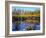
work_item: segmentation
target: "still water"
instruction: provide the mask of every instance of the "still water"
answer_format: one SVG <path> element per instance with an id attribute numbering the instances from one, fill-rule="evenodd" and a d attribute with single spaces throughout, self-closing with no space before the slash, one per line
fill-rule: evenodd
<path id="1" fill-rule="evenodd" d="M 12 31 L 23 31 L 34 30 L 40 30 L 40 24 L 38 23 L 33 23 L 21 22 L 18 24 L 15 23 L 17 22 L 13 22 L 12 25 Z"/>

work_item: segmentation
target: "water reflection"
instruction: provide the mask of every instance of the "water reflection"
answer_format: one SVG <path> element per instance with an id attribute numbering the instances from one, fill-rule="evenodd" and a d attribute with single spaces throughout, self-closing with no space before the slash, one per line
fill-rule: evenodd
<path id="1" fill-rule="evenodd" d="M 15 18 L 14 16 L 12 21 L 12 31 L 28 31 L 28 30 L 40 30 L 40 22 L 35 20 L 32 20 L 30 18 L 25 18 L 25 19 L 24 18 L 17 18 L 17 17 Z M 27 19 L 25 20 L 25 19 Z M 24 19 L 24 20 L 23 20 Z"/>

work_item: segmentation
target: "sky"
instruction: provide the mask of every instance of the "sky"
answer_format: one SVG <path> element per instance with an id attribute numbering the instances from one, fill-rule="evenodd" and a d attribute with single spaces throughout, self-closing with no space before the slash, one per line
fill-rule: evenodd
<path id="1" fill-rule="evenodd" d="M 40 8 L 36 7 L 25 7 L 13 6 L 12 9 L 12 11 L 15 11 L 15 9 L 18 10 L 18 9 L 21 10 L 31 11 L 40 10 Z"/>

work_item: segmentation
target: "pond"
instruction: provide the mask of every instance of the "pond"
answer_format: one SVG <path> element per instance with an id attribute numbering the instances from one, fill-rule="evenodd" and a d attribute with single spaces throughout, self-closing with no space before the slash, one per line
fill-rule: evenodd
<path id="1" fill-rule="evenodd" d="M 38 23 L 33 23 L 21 22 L 19 24 L 17 23 L 16 25 L 16 22 L 13 22 L 12 25 L 12 31 L 23 31 L 34 30 L 40 30 L 40 24 Z"/>

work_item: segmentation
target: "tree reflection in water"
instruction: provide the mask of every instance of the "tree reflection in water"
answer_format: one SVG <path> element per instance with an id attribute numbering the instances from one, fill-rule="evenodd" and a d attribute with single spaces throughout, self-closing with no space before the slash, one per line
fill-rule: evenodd
<path id="1" fill-rule="evenodd" d="M 40 23 L 31 23 L 24 21 L 19 18 L 15 17 L 17 18 L 13 17 L 12 24 L 12 31 L 22 31 L 33 30 L 40 30 Z M 21 20 L 21 21 L 20 22 L 20 20 Z"/>

